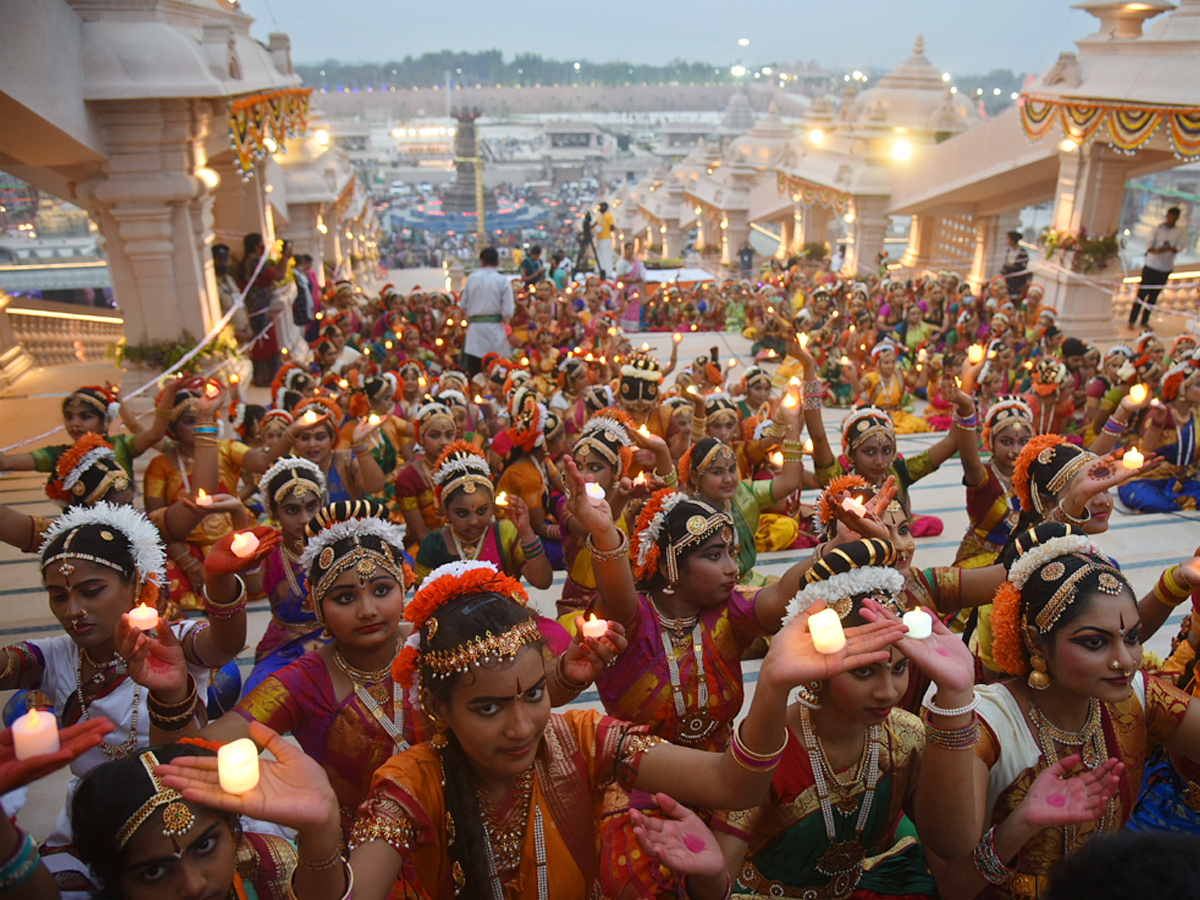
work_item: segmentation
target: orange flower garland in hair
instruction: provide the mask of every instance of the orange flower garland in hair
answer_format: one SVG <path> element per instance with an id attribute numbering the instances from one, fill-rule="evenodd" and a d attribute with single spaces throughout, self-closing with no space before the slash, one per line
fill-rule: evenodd
<path id="1" fill-rule="evenodd" d="M 1026 675 L 1030 669 L 1024 642 L 1025 638 L 1022 622 L 1020 590 L 1010 581 L 1005 581 L 997 590 L 993 600 L 991 623 L 993 635 L 992 656 L 1003 672 L 1016 676 Z"/>
<path id="2" fill-rule="evenodd" d="M 94 450 L 107 448 L 111 453 L 112 447 L 104 436 L 96 433 L 86 433 L 77 440 L 74 445 L 61 454 L 56 464 L 55 477 L 46 484 L 45 491 L 50 500 L 66 502 L 71 498 L 63 486 L 65 480 L 76 467 L 81 464 L 86 456 Z"/>
<path id="3" fill-rule="evenodd" d="M 1067 443 L 1066 439 L 1055 433 L 1034 436 L 1025 446 L 1014 465 L 1012 484 L 1024 511 L 1031 512 L 1035 510 L 1032 500 L 1030 478 L 1030 468 L 1033 462 L 1043 450 Z"/>
<path id="4" fill-rule="evenodd" d="M 832 479 L 819 497 L 817 505 L 816 516 L 824 534 L 831 534 L 829 529 L 837 522 L 833 507 L 833 498 L 842 492 L 864 489 L 873 490 L 867 481 L 857 474 L 846 474 Z"/>
<path id="5" fill-rule="evenodd" d="M 463 594 L 491 592 L 509 597 L 524 606 L 528 606 L 529 596 L 520 581 L 499 571 L 489 563 L 477 561 L 459 562 L 445 565 L 434 571 L 404 609 L 404 618 L 413 624 L 415 637 L 442 605 Z M 396 683 L 405 687 L 411 684 L 419 662 L 419 651 L 410 638 L 392 664 L 392 676 Z"/>
<path id="6" fill-rule="evenodd" d="M 680 501 L 688 499 L 686 495 L 670 488 L 664 488 L 654 493 L 639 515 L 631 542 L 631 559 L 635 575 L 638 580 L 647 580 L 657 573 L 661 552 L 658 540 L 666 526 L 666 516 Z M 655 521 L 661 514 L 661 520 Z"/>
<path id="7" fill-rule="evenodd" d="M 691 456 L 694 445 L 690 444 L 678 461 L 677 466 L 678 481 L 680 485 L 689 486 L 691 483 L 690 477 L 691 473 Z"/>

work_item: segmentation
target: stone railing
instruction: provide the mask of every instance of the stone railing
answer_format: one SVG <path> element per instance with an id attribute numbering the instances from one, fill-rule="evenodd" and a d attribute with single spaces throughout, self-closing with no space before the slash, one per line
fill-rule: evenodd
<path id="1" fill-rule="evenodd" d="M 103 361 L 108 353 L 124 336 L 124 321 L 120 315 L 98 308 L 41 300 L 16 299 L 0 292 L 0 353 L 4 359 L 17 348 L 28 355 L 36 365 L 44 366 Z"/>
<path id="2" fill-rule="evenodd" d="M 1169 311 L 1189 315 L 1194 315 L 1200 312 L 1200 278 L 1189 278 L 1169 281 L 1159 295 L 1156 305 L 1156 309 L 1163 312 Z M 1126 319 L 1139 288 L 1140 283 L 1132 282 L 1119 284 L 1113 294 L 1112 306 L 1114 317 Z"/>

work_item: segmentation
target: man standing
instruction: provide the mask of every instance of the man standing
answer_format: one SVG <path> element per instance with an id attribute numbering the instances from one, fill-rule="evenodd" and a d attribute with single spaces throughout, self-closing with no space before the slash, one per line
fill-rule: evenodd
<path id="1" fill-rule="evenodd" d="M 1171 207 L 1167 212 L 1163 223 L 1156 227 L 1149 236 L 1137 299 L 1132 305 L 1128 323 L 1130 327 L 1135 326 L 1140 309 L 1142 317 L 1141 324 L 1143 328 L 1148 326 L 1151 311 L 1173 268 L 1175 257 L 1182 248 L 1186 239 L 1185 231 L 1177 224 L 1180 214 L 1180 207 Z"/>
<path id="2" fill-rule="evenodd" d="M 612 241 L 615 224 L 615 219 L 606 202 L 601 202 L 598 207 L 598 214 L 595 230 L 597 258 L 600 277 L 605 280 L 613 273 L 613 254 Z"/>
<path id="3" fill-rule="evenodd" d="M 738 252 L 739 265 L 740 269 L 740 277 L 744 280 L 748 280 L 751 278 L 755 256 L 755 253 L 749 241 L 745 240 Z"/>
<path id="4" fill-rule="evenodd" d="M 524 285 L 528 288 L 536 285 L 545 275 L 545 269 L 541 259 L 541 246 L 535 244 L 529 250 L 528 254 L 521 262 L 519 268 Z"/>
<path id="5" fill-rule="evenodd" d="M 481 267 L 469 276 L 462 292 L 461 306 L 469 322 L 464 345 L 465 364 L 469 376 L 473 376 L 481 371 L 482 357 L 493 351 L 506 358 L 510 356 L 511 349 L 508 343 L 505 326 L 514 313 L 515 305 L 511 282 L 498 271 L 499 255 L 495 247 L 486 247 L 480 253 Z"/>
<path id="6" fill-rule="evenodd" d="M 1009 297 L 1016 301 L 1020 300 L 1027 285 L 1031 279 L 1032 275 L 1029 271 L 1029 259 L 1028 252 L 1019 244 L 1022 236 L 1021 232 L 1015 230 L 1007 233 L 1004 263 L 1000 272 L 1005 278 Z"/>

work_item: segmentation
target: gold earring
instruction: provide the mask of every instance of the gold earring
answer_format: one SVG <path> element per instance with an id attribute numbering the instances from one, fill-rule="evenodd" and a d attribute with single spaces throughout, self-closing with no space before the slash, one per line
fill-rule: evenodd
<path id="1" fill-rule="evenodd" d="M 822 708 L 817 695 L 820 690 L 824 685 L 820 680 L 800 684 L 797 688 L 795 698 L 797 702 L 811 710 L 818 710 Z"/>
<path id="2" fill-rule="evenodd" d="M 1035 690 L 1044 690 L 1050 685 L 1050 676 L 1047 671 L 1045 660 L 1040 654 L 1032 653 L 1030 659 L 1031 671 L 1027 680 L 1029 687 Z"/>

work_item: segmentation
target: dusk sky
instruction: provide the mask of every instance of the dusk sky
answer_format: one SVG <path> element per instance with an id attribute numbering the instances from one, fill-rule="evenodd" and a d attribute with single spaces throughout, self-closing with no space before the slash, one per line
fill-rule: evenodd
<path id="1" fill-rule="evenodd" d="M 1075 49 L 1072 41 L 1093 32 L 1097 21 L 1085 12 L 1071 9 L 1069 0 L 818 0 L 658 0 L 610 0 L 600 3 L 530 1 L 503 5 L 490 0 L 455 0 L 417 3 L 400 0 L 243 0 L 242 7 L 258 19 L 251 32 L 260 40 L 276 29 L 290 33 L 295 62 L 308 63 L 334 58 L 344 61 L 384 61 L 445 49 L 475 51 L 500 48 L 507 58 L 518 52 L 535 52 L 549 58 L 664 63 L 674 58 L 751 66 L 814 59 L 829 66 L 892 68 L 908 56 L 917 33 L 924 33 L 929 60 L 952 73 L 984 74 L 995 68 L 1040 72 L 1053 63 L 1060 52 Z M 749 48 L 738 47 L 738 38 L 749 38 Z"/>

